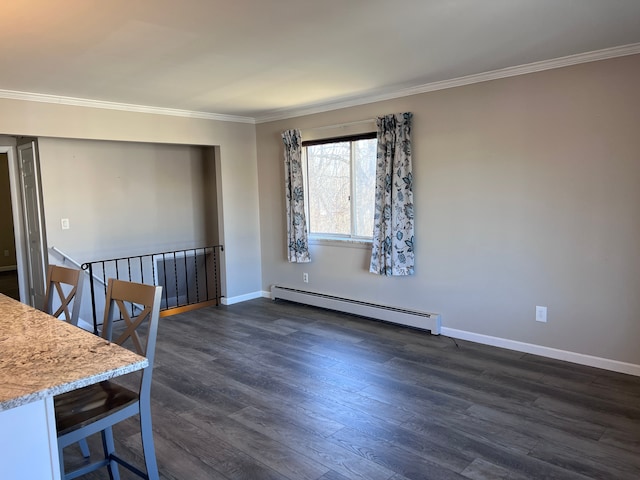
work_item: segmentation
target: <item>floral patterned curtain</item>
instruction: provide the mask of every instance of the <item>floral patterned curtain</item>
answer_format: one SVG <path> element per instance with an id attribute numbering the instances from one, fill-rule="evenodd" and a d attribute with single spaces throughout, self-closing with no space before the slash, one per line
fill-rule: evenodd
<path id="1" fill-rule="evenodd" d="M 301 263 L 310 262 L 310 257 L 308 249 L 308 237 L 304 203 L 304 188 L 302 166 L 302 144 L 300 130 L 289 130 L 282 133 L 284 145 L 286 205 L 288 244 L 288 261 L 294 263 Z"/>
<path id="2" fill-rule="evenodd" d="M 411 129 L 412 113 L 403 113 L 377 117 L 377 156 L 374 225 L 372 253 L 370 267 L 370 272 L 388 276 L 412 275 L 414 271 L 414 224 L 412 182 Z"/>

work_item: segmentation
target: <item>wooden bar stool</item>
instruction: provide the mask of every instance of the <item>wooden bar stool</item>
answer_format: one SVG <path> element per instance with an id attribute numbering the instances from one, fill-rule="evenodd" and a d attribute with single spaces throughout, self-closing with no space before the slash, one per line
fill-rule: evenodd
<path id="1" fill-rule="evenodd" d="M 83 284 L 80 270 L 54 265 L 49 265 L 47 275 L 47 283 L 45 297 L 45 311 L 55 317 L 60 319 L 64 313 L 64 320 L 77 326 L 80 309 L 82 288 Z M 60 304 L 56 310 L 54 310 L 54 303 L 55 299 Z"/>
<path id="2" fill-rule="evenodd" d="M 49 265 L 47 273 L 47 281 L 45 297 L 45 311 L 55 317 L 77 326 L 81 303 L 81 296 L 83 281 L 80 270 L 54 265 Z M 90 457 L 90 451 L 86 440 L 82 439 L 79 444 L 82 453 L 85 458 Z M 59 304 L 58 308 L 54 311 L 54 304 Z"/>
<path id="3" fill-rule="evenodd" d="M 142 478 L 150 480 L 158 480 L 158 475 L 151 422 L 150 399 L 151 381 L 159 316 L 162 287 L 153 286 L 113 279 L 108 280 L 107 295 L 102 337 L 121 346 L 130 340 L 137 354 L 147 357 L 149 365 L 143 369 L 139 387 L 135 392 L 108 380 L 62 394 L 54 398 L 60 465 L 65 479 L 69 480 L 106 466 L 112 479 L 119 479 L 118 465 L 123 466 Z M 136 414 L 139 418 L 146 473 L 116 455 L 112 426 Z M 72 472 L 64 473 L 63 448 L 84 439 L 97 432 L 101 432 L 104 454 L 104 458 Z M 124 319 L 124 331 L 113 341 L 114 321 L 117 317 Z M 135 310 L 142 310 L 136 317 L 130 313 Z M 142 338 L 146 332 L 146 341 Z"/>

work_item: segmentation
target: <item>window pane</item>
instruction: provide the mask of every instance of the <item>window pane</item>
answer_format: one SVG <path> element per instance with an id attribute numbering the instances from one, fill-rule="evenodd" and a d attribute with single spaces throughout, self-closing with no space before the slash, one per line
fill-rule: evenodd
<path id="1" fill-rule="evenodd" d="M 373 235 L 373 224 L 375 197 L 375 187 L 376 157 L 377 139 L 367 139 L 354 142 L 355 156 L 355 228 L 354 235 L 370 237 Z"/>
<path id="2" fill-rule="evenodd" d="M 350 235 L 350 142 L 340 142 L 307 147 L 308 180 L 309 186 L 309 212 L 310 232 L 315 233 L 340 234 Z"/>

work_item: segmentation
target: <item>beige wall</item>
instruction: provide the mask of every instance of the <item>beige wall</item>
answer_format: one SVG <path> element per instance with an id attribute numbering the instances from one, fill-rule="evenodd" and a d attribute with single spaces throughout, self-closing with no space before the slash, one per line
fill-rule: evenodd
<path id="1" fill-rule="evenodd" d="M 225 247 L 224 258 L 226 269 L 222 291 L 228 297 L 239 297 L 261 291 L 260 246 L 258 213 L 255 126 L 250 124 L 119 111 L 14 100 L 0 99 L 0 134 L 33 136 L 42 138 L 43 184 L 45 188 L 45 215 L 49 245 L 61 242 L 62 233 L 59 229 L 60 217 L 71 209 L 81 208 L 80 216 L 68 214 L 72 227 L 66 234 L 98 221 L 88 219 L 89 212 L 94 206 L 71 207 L 73 201 L 83 203 L 83 197 L 73 198 L 73 194 L 58 186 L 64 176 L 64 171 L 58 172 L 55 165 L 69 166 L 75 159 L 65 157 L 64 144 L 46 139 L 79 139 L 204 146 L 215 146 L 218 152 L 215 175 L 209 172 L 217 183 L 218 213 L 227 221 L 220 232 L 221 240 Z M 89 183 L 97 187 L 101 166 L 87 167 L 90 163 L 79 162 Z M 123 184 L 131 172 L 139 173 L 140 167 L 134 159 L 126 159 L 120 187 L 127 191 Z M 59 146 L 52 168 L 48 168 L 46 155 Z M 88 256 L 93 245 L 86 247 Z M 100 238 L 94 238 L 94 242 L 101 242 Z M 153 249 L 155 242 L 147 246 Z"/>
<path id="2" fill-rule="evenodd" d="M 9 179 L 8 158 L 3 152 L 0 156 L 0 267 L 16 267 L 15 245 L 10 189 Z"/>
<path id="3" fill-rule="evenodd" d="M 352 108 L 257 125 L 257 141 L 263 290 L 274 284 L 303 287 L 331 294 L 442 313 L 445 327 L 640 365 L 640 294 L 640 134 L 640 56 L 631 56 L 439 91 Z M 312 245 L 312 264 L 294 265 L 286 263 L 282 152 L 280 132 L 288 128 L 308 129 L 367 119 L 381 114 L 413 111 L 414 193 L 416 221 L 416 274 L 407 278 L 383 278 L 367 273 L 369 250 Z M 535 305 L 548 306 L 548 324 L 534 322 Z M 309 272 L 310 284 L 302 284 L 302 272 Z"/>
<path id="4" fill-rule="evenodd" d="M 216 181 L 227 272 L 224 286 L 227 297 L 250 295 L 275 283 L 302 287 L 302 271 L 310 273 L 309 289 L 442 313 L 445 327 L 639 364 L 640 258 L 636 253 L 640 240 L 640 137 L 637 133 L 640 122 L 640 56 L 633 56 L 570 67 L 260 125 L 245 124 L 0 99 L 0 134 L 165 144 L 216 146 Z M 378 114 L 414 111 L 414 159 L 417 266 L 415 276 L 408 278 L 381 278 L 367 273 L 368 250 L 323 246 L 312 246 L 313 264 L 292 266 L 285 261 L 281 131 L 287 128 L 309 129 L 372 118 Z M 44 164 L 45 210 L 50 245 L 63 240 L 58 221 L 72 203 L 50 168 Z M 534 305 L 549 306 L 548 324 L 534 322 Z M 69 232 L 82 227 L 73 213 Z M 65 166 L 73 160 L 58 156 L 56 161 Z"/>
<path id="5" fill-rule="evenodd" d="M 40 138 L 39 145 L 43 195 L 43 203 L 46 210 L 46 223 L 47 239 L 50 246 L 55 246 L 81 263 L 94 260 L 210 245 L 217 241 L 206 236 L 209 225 L 218 221 L 215 214 L 206 215 L 208 199 L 215 191 L 215 183 L 212 187 L 203 175 L 205 168 L 205 150 L 201 147 L 125 142 Z M 61 230 L 61 218 L 69 219 L 71 229 Z"/>

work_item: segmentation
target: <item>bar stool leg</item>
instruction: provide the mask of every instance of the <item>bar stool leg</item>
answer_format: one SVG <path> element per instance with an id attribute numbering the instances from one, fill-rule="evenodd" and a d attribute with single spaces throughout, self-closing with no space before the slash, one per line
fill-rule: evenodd
<path id="1" fill-rule="evenodd" d="M 108 461 L 107 467 L 109 472 L 110 478 L 113 480 L 120 480 L 119 470 L 118 463 L 114 460 L 110 460 L 110 456 L 115 453 L 115 447 L 112 428 L 110 426 L 101 431 L 103 446 L 105 457 Z"/>
<path id="2" fill-rule="evenodd" d="M 81 439 L 78 443 L 80 447 L 82 454 L 84 458 L 89 458 L 90 456 L 90 452 L 87 441 L 86 439 Z"/>
<path id="3" fill-rule="evenodd" d="M 147 473 L 149 480 L 158 480 L 159 476 L 156 459 L 151 420 L 151 413 L 149 408 L 145 408 L 142 406 L 141 410 L 139 414 L 140 419 L 141 437 L 144 456 Z"/>

